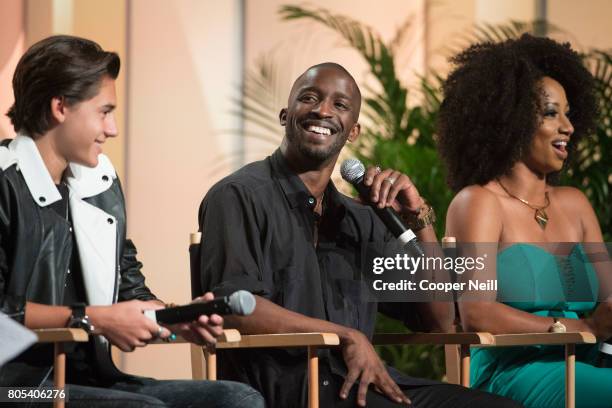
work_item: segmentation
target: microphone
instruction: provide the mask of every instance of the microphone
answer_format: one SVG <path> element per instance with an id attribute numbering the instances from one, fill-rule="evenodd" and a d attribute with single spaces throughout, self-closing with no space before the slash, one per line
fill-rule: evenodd
<path id="1" fill-rule="evenodd" d="M 398 240 L 402 243 L 409 254 L 414 257 L 422 256 L 423 252 L 418 243 L 416 236 L 412 230 L 406 226 L 394 209 L 390 207 L 378 208 L 377 206 L 371 205 L 374 211 L 385 225 Z M 342 162 L 340 171 L 342 178 L 353 185 L 362 197 L 369 201 L 369 197 L 370 187 L 366 186 L 363 182 L 365 174 L 365 166 L 357 159 L 352 158 Z"/>
<path id="2" fill-rule="evenodd" d="M 251 314 L 255 307 L 256 301 L 254 297 L 250 292 L 243 290 L 239 290 L 228 296 L 218 297 L 208 302 L 197 302 L 182 306 L 156 310 L 145 310 L 144 315 L 158 323 L 171 324 L 195 321 L 199 316 L 215 314 L 222 315 L 230 315 L 230 314 L 242 316 Z"/>

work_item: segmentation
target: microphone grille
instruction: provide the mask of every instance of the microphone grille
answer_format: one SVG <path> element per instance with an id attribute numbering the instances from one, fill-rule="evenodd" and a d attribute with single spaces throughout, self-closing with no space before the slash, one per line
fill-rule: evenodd
<path id="1" fill-rule="evenodd" d="M 341 165 L 340 172 L 343 179 L 349 183 L 353 183 L 363 177 L 365 173 L 365 167 L 362 162 L 355 158 L 351 158 L 343 161 Z"/>
<path id="2" fill-rule="evenodd" d="M 229 305 L 235 315 L 248 315 L 252 313 L 255 307 L 256 301 L 254 296 L 249 292 L 245 290 L 240 290 L 233 293 L 229 296 Z"/>

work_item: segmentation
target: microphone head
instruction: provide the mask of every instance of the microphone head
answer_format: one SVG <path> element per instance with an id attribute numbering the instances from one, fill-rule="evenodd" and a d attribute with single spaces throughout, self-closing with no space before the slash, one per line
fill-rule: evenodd
<path id="1" fill-rule="evenodd" d="M 229 301 L 229 306 L 235 315 L 248 315 L 252 313 L 255 307 L 256 303 L 255 297 L 249 292 L 245 290 L 240 290 L 233 293 L 228 297 Z"/>
<path id="2" fill-rule="evenodd" d="M 352 159 L 347 159 L 342 162 L 340 170 L 341 175 L 344 180 L 352 184 L 356 183 L 357 181 L 365 175 L 365 167 L 362 162 L 354 158 L 350 158 Z"/>

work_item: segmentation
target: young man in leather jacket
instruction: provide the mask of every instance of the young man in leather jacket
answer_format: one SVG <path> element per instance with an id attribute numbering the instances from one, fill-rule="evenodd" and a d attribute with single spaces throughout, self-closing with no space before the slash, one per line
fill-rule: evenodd
<path id="1" fill-rule="evenodd" d="M 117 53 L 103 51 L 98 44 L 85 39 L 69 36 L 53 36 L 34 44 L 19 61 L 13 80 L 15 102 L 8 113 L 17 134 L 13 140 L 4 140 L 0 147 L 0 310 L 30 328 L 79 327 L 92 333 L 90 342 L 77 345 L 68 352 L 67 377 L 70 406 L 188 406 L 225 407 L 263 407 L 261 396 L 248 386 L 239 383 L 178 380 L 162 381 L 126 375 L 114 366 L 109 356 L 109 342 L 124 351 L 131 351 L 158 337 L 165 338 L 173 331 L 198 344 L 213 344 L 222 331 L 223 320 L 219 315 L 203 316 L 193 323 L 164 327 L 142 315 L 144 310 L 165 307 L 146 286 L 134 244 L 126 236 L 126 216 L 124 199 L 119 180 L 109 159 L 102 154 L 102 143 L 118 134 L 113 110 L 116 104 L 115 81 L 121 67 Z M 49 385 L 50 349 L 36 345 L 0 369 L 0 386 L 34 386 Z M 208 292 L 200 300 L 207 301 L 213 297 Z"/>

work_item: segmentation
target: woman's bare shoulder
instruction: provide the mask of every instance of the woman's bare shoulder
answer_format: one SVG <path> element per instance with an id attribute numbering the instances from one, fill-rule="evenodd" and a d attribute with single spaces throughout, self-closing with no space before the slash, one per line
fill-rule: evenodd
<path id="1" fill-rule="evenodd" d="M 553 200 L 564 208 L 564 210 L 571 212 L 578 211 L 583 211 L 587 209 L 593 209 L 585 194 L 578 188 L 567 186 L 556 186 L 550 188 L 551 200 Z"/>
<path id="2" fill-rule="evenodd" d="M 476 185 L 470 185 L 459 191 L 453 199 L 450 205 L 460 211 L 487 210 L 499 210 L 499 200 L 495 193 L 491 189 L 486 186 Z"/>
<path id="3" fill-rule="evenodd" d="M 496 194 L 488 186 L 470 185 L 459 191 L 450 204 L 447 214 L 447 234 L 454 236 L 459 236 L 476 241 L 483 240 L 496 240 L 500 233 L 502 225 L 502 215 L 499 200 Z"/>

